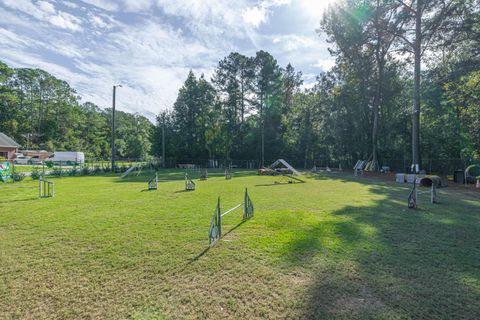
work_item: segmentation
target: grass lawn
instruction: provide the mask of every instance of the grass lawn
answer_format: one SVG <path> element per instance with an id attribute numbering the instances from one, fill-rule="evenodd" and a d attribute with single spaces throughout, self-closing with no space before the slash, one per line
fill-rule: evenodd
<path id="1" fill-rule="evenodd" d="M 426 196 L 420 199 L 419 211 L 408 210 L 406 200 L 408 193 L 406 187 L 362 177 L 334 174 L 309 176 L 305 184 L 273 184 L 275 177 L 259 177 L 248 171 L 237 172 L 232 180 L 216 177 L 203 181 L 196 180 L 197 191 L 184 193 L 183 173 L 179 171 L 161 171 L 158 178 L 181 180 L 160 183 L 157 191 L 146 191 L 148 172 L 124 181 L 112 176 L 68 177 L 54 179 L 56 198 L 36 200 L 37 189 L 0 187 L 0 319 L 18 318 L 39 319 L 45 318 L 136 319 L 314 319 L 348 318 L 353 319 L 478 319 L 480 312 L 480 192 L 465 193 L 451 187 L 439 190 L 439 204 L 429 205 Z M 241 224 L 241 210 L 224 217 L 223 231 L 225 235 L 214 248 L 208 249 L 208 229 L 219 194 L 224 211 L 241 202 L 247 186 L 255 207 L 255 217 Z M 37 182 L 25 181 L 14 186 L 36 186 Z"/>
<path id="2" fill-rule="evenodd" d="M 14 167 L 16 173 L 32 172 L 35 168 L 36 169 L 41 172 L 44 168 L 47 172 L 53 170 L 53 168 L 48 168 L 47 166 L 39 165 L 20 165 L 16 164 Z M 99 167 L 110 167 L 110 162 L 106 161 L 95 161 L 86 163 L 90 168 Z M 145 164 L 145 162 L 137 162 L 121 161 L 117 161 L 116 164 L 117 167 L 129 167 L 135 164 Z M 67 171 L 75 167 L 71 165 L 69 166 L 59 166 L 56 165 L 53 167 Z M 79 170 L 81 166 L 76 166 L 77 170 Z"/>

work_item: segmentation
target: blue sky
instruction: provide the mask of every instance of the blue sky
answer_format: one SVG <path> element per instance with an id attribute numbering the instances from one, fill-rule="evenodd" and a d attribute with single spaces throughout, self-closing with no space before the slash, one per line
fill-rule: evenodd
<path id="1" fill-rule="evenodd" d="M 319 72 L 331 68 L 333 61 L 324 38 L 316 33 L 323 10 L 335 0 L 101 0 L 64 1 L 57 0 L 0 0 L 0 59 L 13 67 L 30 67 L 41 68 L 66 81 L 77 90 L 83 101 L 91 101 L 102 107 L 111 106 L 111 85 L 120 83 L 124 86 L 118 90 L 117 107 L 121 110 L 143 114 L 153 121 L 161 109 L 170 108 L 189 70 L 210 77 L 219 60 L 233 51 L 252 56 L 259 50 L 269 51 L 283 67 L 290 62 L 296 69 L 303 72 L 306 85 L 311 84 Z"/>

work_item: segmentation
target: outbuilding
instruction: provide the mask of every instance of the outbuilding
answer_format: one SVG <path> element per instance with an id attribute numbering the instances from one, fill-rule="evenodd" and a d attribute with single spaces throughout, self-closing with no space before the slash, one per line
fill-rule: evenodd
<path id="1" fill-rule="evenodd" d="M 21 146 L 17 143 L 11 138 L 4 134 L 4 133 L 0 132 L 0 159 L 12 160 L 15 156 L 15 155 L 18 151 L 18 150 Z"/>

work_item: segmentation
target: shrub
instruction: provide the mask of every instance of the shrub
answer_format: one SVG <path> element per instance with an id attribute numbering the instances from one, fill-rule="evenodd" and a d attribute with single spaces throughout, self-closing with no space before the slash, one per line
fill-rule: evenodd
<path id="1" fill-rule="evenodd" d="M 86 166 L 82 168 L 80 172 L 81 175 L 84 176 L 89 175 L 90 171 L 90 169 Z"/>
<path id="2" fill-rule="evenodd" d="M 75 176 L 78 172 L 78 171 L 75 167 L 73 168 L 72 169 L 68 171 L 68 175 L 71 176 Z"/>
<path id="3" fill-rule="evenodd" d="M 45 161 L 45 166 L 46 164 L 47 168 L 51 168 L 50 169 L 54 167 L 54 163 L 51 161 Z"/>
<path id="4" fill-rule="evenodd" d="M 32 170 L 31 177 L 33 180 L 37 180 L 41 178 L 42 174 L 37 168 L 33 168 Z"/>
<path id="5" fill-rule="evenodd" d="M 22 181 L 23 179 L 24 181 L 25 175 L 24 173 L 13 173 L 11 176 L 13 180 L 13 181 L 18 182 Z"/>
<path id="6" fill-rule="evenodd" d="M 52 175 L 56 177 L 62 177 L 63 173 L 62 169 L 57 167 L 58 168 L 54 168 L 53 172 L 52 170 Z"/>
<path id="7" fill-rule="evenodd" d="M 95 166 L 93 170 L 93 174 L 98 174 L 102 172 L 102 168 L 98 166 Z"/>

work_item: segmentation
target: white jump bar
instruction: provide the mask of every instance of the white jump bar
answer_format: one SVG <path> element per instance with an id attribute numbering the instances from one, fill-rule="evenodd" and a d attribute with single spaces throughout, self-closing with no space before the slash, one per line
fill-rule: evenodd
<path id="1" fill-rule="evenodd" d="M 221 214 L 222 217 L 227 214 L 235 210 L 244 204 L 245 203 L 241 203 L 225 212 L 226 213 Z"/>

